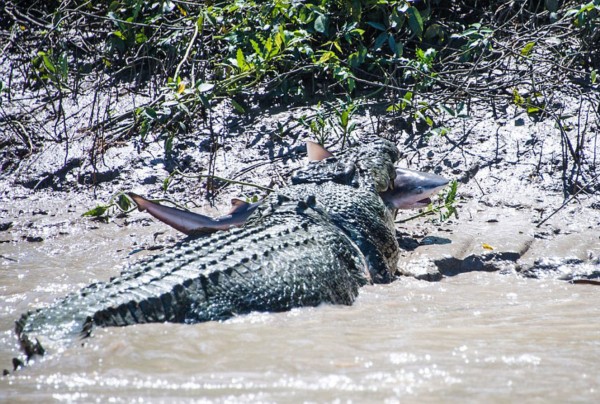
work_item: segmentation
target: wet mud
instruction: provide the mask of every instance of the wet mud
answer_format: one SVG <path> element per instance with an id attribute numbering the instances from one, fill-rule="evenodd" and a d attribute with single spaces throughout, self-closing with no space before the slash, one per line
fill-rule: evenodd
<path id="1" fill-rule="evenodd" d="M 531 380 L 533 392 L 518 397 L 549 397 L 558 368 L 572 365 L 581 376 L 578 386 L 552 398 L 587 400 L 595 394 L 597 364 L 587 369 L 589 357 L 599 357 L 597 315 L 588 313 L 579 323 L 574 317 L 590 307 L 599 307 L 596 285 L 576 282 L 600 280 L 600 209 L 596 138 L 588 135 L 578 181 L 581 193 L 566 193 L 562 137 L 550 120 L 536 121 L 516 109 L 505 112 L 510 118 L 499 119 L 484 111 L 473 111 L 469 119 L 447 118 L 448 135 L 421 137 L 416 127 L 406 131 L 367 108 L 354 116 L 356 138 L 375 132 L 394 140 L 403 153 L 399 166 L 437 173 L 459 181 L 458 216 L 442 223 L 430 216 L 398 224 L 397 235 L 403 250 L 395 284 L 365 288 L 357 305 L 350 308 L 321 307 L 274 315 L 258 314 L 222 323 L 187 326 L 164 324 L 101 330 L 84 345 L 51 355 L 20 373 L 1 379 L 3 398 L 47 396 L 57 400 L 150 399 L 199 397 L 221 401 L 283 401 L 307 398 L 324 401 L 342 397 L 387 399 L 458 398 L 468 392 L 480 400 L 516 398 L 493 386 L 504 385 L 514 392 L 525 387 L 522 380 Z M 156 254 L 185 237 L 144 213 L 112 214 L 107 221 L 80 216 L 98 203 L 105 203 L 117 192 L 132 192 L 152 198 L 169 198 L 205 215 L 216 216 L 228 213 L 230 198 L 263 197 L 265 191 L 246 185 L 209 181 L 192 175 L 207 174 L 270 188 L 284 187 L 291 172 L 306 162 L 304 140 L 315 140 L 296 120 L 312 111 L 310 106 L 283 111 L 265 111 L 250 117 L 235 117 L 224 107 L 217 139 L 194 133 L 180 137 L 169 155 L 159 141 L 112 144 L 93 165 L 89 160 L 90 138 L 73 137 L 69 145 L 48 141 L 38 143 L 36 153 L 20 160 L 0 177 L 0 329 L 2 344 L 0 363 L 6 368 L 18 351 L 12 323 L 23 312 L 43 306 L 92 282 L 104 281 L 147 254 Z M 581 331 L 576 343 L 569 351 L 570 332 L 548 336 L 548 342 L 531 342 L 556 323 Z M 190 176 L 172 175 L 166 194 L 162 186 L 176 167 Z M 556 359 L 541 352 L 558 346 L 565 350 Z M 477 319 L 473 328 L 460 324 L 465 309 L 469 320 Z M 333 133 L 327 145 L 334 151 L 341 146 Z M 587 126 L 592 134 L 599 130 L 596 121 Z M 414 212 L 401 212 L 397 219 L 407 218 Z M 526 313 L 535 305 L 537 319 Z M 276 341 L 272 330 L 283 329 Z M 422 335 L 433 345 L 422 346 Z M 451 296 L 470 294 L 454 302 Z M 487 374 L 483 381 L 478 378 L 479 370 Z M 580 355 L 585 348 L 591 356 Z"/>

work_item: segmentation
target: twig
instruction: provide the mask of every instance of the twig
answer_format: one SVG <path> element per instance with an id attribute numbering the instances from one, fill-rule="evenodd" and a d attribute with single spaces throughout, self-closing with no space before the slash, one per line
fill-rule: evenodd
<path id="1" fill-rule="evenodd" d="M 196 39 L 199 32 L 199 25 L 197 20 L 194 24 L 194 32 L 190 41 L 186 49 L 186 51 L 183 57 L 177 66 L 175 72 L 173 76 L 173 80 L 176 81 L 179 76 L 179 73 L 182 66 L 185 63 L 189 56 L 193 45 L 194 44 Z"/>
<path id="2" fill-rule="evenodd" d="M 240 181 L 230 179 L 214 175 L 197 174 L 193 175 L 183 173 L 177 169 L 168 176 L 171 177 L 175 175 L 180 175 L 186 178 L 209 178 L 207 179 L 222 181 L 227 183 L 239 185 L 252 187 L 263 190 L 269 192 L 275 191 L 271 188 L 251 183 Z"/>
<path id="3" fill-rule="evenodd" d="M 561 210 L 570 202 L 589 185 L 594 182 L 594 181 L 600 177 L 600 173 L 593 178 L 585 184 L 575 193 L 568 199 L 558 208 L 553 211 L 552 213 L 539 223 L 535 226 L 539 228 L 543 223 L 544 223 L 548 220 L 554 215 Z"/>
<path id="4" fill-rule="evenodd" d="M 395 220 L 394 223 L 398 223 L 399 224 L 408 222 L 421 217 L 436 213 L 436 211 L 434 210 L 427 210 L 418 214 L 405 219 Z"/>

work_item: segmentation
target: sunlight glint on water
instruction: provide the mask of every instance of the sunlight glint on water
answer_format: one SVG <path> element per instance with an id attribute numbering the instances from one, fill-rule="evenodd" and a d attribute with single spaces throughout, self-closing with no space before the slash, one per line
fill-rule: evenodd
<path id="1" fill-rule="evenodd" d="M 600 288 L 549 281 L 530 280 L 492 273 L 470 273 L 431 283 L 405 278 L 392 284 L 364 287 L 356 304 L 350 307 L 326 306 L 294 310 L 287 313 L 256 313 L 223 323 L 207 323 L 195 325 L 159 324 L 97 330 L 84 347 L 73 346 L 47 357 L 25 370 L 0 380 L 0 400 L 19 397 L 25 400 L 50 397 L 62 401 L 104 401 L 129 402 L 133 400 L 158 401 L 169 398 L 256 402 L 261 401 L 296 402 L 300 400 L 331 401 L 337 399 L 429 402 L 473 400 L 512 400 L 592 401 L 599 396 L 600 376 Z M 4 369 L 16 352 L 12 321 L 31 304 L 40 306 L 79 287 L 95 277 L 102 279 L 111 275 L 92 269 L 100 265 L 93 256 L 88 263 L 72 254 L 68 257 L 87 269 L 80 271 L 66 271 L 48 279 L 30 256 L 30 265 L 20 267 L 21 282 L 9 268 L 4 273 L 0 311 L 2 347 L 0 353 Z"/>

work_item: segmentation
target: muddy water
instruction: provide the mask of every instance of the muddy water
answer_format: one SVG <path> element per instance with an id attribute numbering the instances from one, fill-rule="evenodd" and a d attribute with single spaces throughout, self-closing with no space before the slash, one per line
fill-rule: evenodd
<path id="1" fill-rule="evenodd" d="M 389 285 L 364 287 L 356 304 L 350 307 L 325 306 L 275 314 L 252 314 L 224 322 L 193 325 L 159 324 L 97 330 L 84 346 L 74 346 L 47 356 L 24 370 L 0 379 L 0 401 L 70 401 L 159 402 L 173 399 L 241 402 L 356 401 L 390 402 L 507 401 L 596 401 L 600 396 L 600 288 L 548 280 L 528 280 L 496 273 L 469 273 L 432 283 L 406 278 Z M 17 242 L 0 244 L 0 367 L 7 368 L 16 352 L 12 323 L 22 311 L 43 305 L 94 280 L 105 279 L 118 273 L 118 265 L 137 258 L 129 229 L 108 224 L 95 232 L 66 224 L 64 234 L 40 243 Z M 139 227 L 137 238 L 153 234 Z M 81 240 L 94 241 L 90 247 L 82 248 Z"/>

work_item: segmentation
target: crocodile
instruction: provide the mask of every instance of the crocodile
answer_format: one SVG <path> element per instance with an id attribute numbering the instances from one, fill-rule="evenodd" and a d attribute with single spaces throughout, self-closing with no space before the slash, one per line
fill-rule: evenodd
<path id="1" fill-rule="evenodd" d="M 389 191 L 396 175 L 394 164 L 400 154 L 393 143 L 381 138 L 371 138 L 359 146 L 347 149 L 338 155 L 312 162 L 294 174 L 290 185 L 269 195 L 252 212 L 243 225 L 200 237 L 189 237 L 178 243 L 170 250 L 135 263 L 110 281 L 92 284 L 59 300 L 47 307 L 23 314 L 16 323 L 16 334 L 25 357 L 12 361 L 16 369 L 35 355 L 44 355 L 47 347 L 63 347 L 90 335 L 96 327 L 117 326 L 155 322 L 193 323 L 225 319 L 255 311 L 280 312 L 303 306 L 316 306 L 324 303 L 348 305 L 353 303 L 361 286 L 371 283 L 387 283 L 393 279 L 400 251 L 395 235 L 393 211 L 379 195 Z"/>

